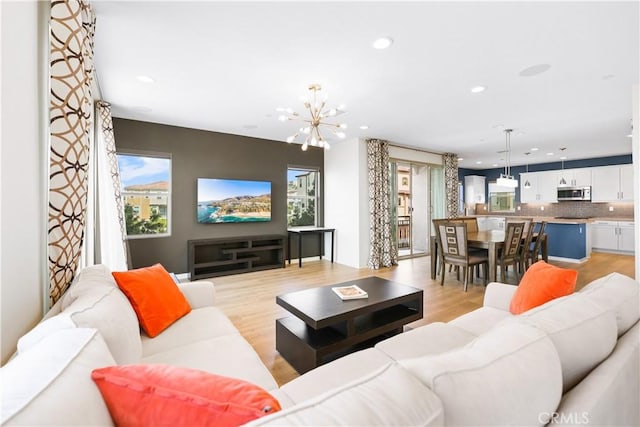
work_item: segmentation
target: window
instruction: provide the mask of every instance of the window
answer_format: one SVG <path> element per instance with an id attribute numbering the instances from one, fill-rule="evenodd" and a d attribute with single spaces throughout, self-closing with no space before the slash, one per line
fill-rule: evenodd
<path id="1" fill-rule="evenodd" d="M 287 223 L 289 227 L 304 226 L 316 226 L 318 222 L 316 208 L 318 199 L 319 177 L 319 171 L 315 169 L 295 168 L 289 168 L 287 175 L 288 186 L 287 199 Z"/>
<path id="2" fill-rule="evenodd" d="M 170 236 L 171 159 L 169 154 L 145 154 L 117 153 L 122 188 L 121 192 L 124 204 L 127 237 L 132 238 Z"/>

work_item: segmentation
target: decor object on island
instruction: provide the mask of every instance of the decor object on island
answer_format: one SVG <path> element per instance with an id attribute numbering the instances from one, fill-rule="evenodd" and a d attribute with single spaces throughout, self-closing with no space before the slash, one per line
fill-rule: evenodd
<path id="1" fill-rule="evenodd" d="M 225 179 L 197 178 L 197 222 L 206 224 L 215 223 L 229 223 L 264 222 L 271 221 L 271 182 L 267 181 L 233 180 Z"/>
<path id="2" fill-rule="evenodd" d="M 502 172 L 497 180 L 496 183 L 501 186 L 517 188 L 518 186 L 518 181 L 511 175 L 510 156 L 510 135 L 513 129 L 505 129 L 504 131 L 506 136 L 505 149 L 504 153 L 505 155 L 505 167 L 504 174 Z"/>
<path id="3" fill-rule="evenodd" d="M 332 123 L 325 121 L 329 118 L 337 116 L 346 113 L 344 105 L 341 105 L 336 108 L 326 108 L 326 96 L 321 100 L 318 99 L 318 93 L 321 89 L 321 84 L 310 84 L 308 90 L 313 93 L 312 100 L 303 97 L 304 107 L 309 111 L 309 118 L 301 117 L 301 115 L 290 108 L 278 108 L 275 110 L 287 114 L 282 114 L 277 118 L 283 122 L 294 120 L 299 120 L 308 123 L 308 125 L 300 128 L 294 135 L 288 137 L 286 141 L 289 143 L 293 143 L 300 134 L 306 135 L 301 150 L 306 151 L 309 144 L 326 149 L 330 149 L 330 145 L 320 131 L 320 126 L 325 126 L 329 128 L 334 135 L 343 140 L 346 135 L 342 130 L 347 128 L 347 125 L 343 123 Z"/>
<path id="4" fill-rule="evenodd" d="M 368 297 L 368 294 L 357 285 L 347 285 L 349 286 L 332 287 L 332 290 L 343 300 L 362 299 Z"/>

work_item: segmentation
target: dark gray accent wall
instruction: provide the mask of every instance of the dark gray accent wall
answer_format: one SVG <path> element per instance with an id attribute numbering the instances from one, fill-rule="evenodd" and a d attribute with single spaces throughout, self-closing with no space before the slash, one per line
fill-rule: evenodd
<path id="1" fill-rule="evenodd" d="M 161 262 L 168 271 L 179 273 L 187 272 L 187 241 L 191 239 L 215 238 L 269 234 L 286 234 L 287 196 L 287 166 L 305 166 L 319 169 L 321 180 L 323 176 L 324 151 L 311 146 L 305 153 L 301 150 L 300 145 L 213 132 L 124 119 L 114 118 L 114 133 L 118 151 L 154 152 L 171 153 L 172 162 L 171 237 L 129 239 L 133 269 Z M 272 181 L 272 220 L 267 223 L 220 224 L 198 224 L 196 220 L 196 180 L 201 177 Z M 318 211 L 321 215 L 323 198 L 321 194 Z"/>

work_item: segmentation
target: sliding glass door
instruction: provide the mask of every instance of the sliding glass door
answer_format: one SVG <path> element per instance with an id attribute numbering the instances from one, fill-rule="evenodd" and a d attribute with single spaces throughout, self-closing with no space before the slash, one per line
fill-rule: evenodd
<path id="1" fill-rule="evenodd" d="M 429 254 L 429 246 L 431 215 L 430 197 L 431 166 L 426 164 L 415 163 L 398 160 L 392 160 L 390 165 L 391 171 L 391 177 L 392 193 L 395 200 L 392 216 L 396 230 L 396 239 L 399 257 L 404 258 Z"/>

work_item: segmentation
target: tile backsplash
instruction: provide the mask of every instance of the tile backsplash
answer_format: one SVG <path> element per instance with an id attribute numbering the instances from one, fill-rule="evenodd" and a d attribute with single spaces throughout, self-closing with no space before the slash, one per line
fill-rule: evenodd
<path id="1" fill-rule="evenodd" d="M 521 204 L 516 204 L 516 211 L 512 213 L 500 212 L 489 212 L 487 204 L 476 204 L 475 209 L 475 214 L 480 215 L 508 215 L 544 217 L 552 217 L 567 216 L 574 217 L 615 218 L 633 219 L 634 213 L 634 207 L 633 203 L 597 203 L 582 201 L 565 202 L 538 204 L 527 203 Z"/>

